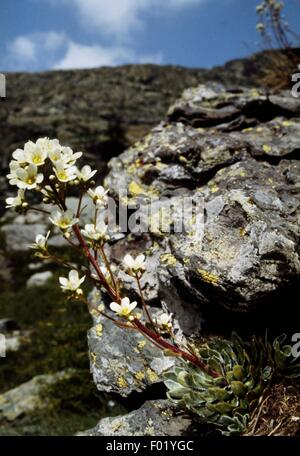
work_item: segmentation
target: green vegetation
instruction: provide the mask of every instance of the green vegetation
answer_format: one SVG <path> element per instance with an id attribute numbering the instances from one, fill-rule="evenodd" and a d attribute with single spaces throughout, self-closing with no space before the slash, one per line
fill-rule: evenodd
<path id="1" fill-rule="evenodd" d="M 112 408 L 108 407 L 109 396 L 96 391 L 89 369 L 89 360 L 86 334 L 91 325 L 91 319 L 85 305 L 77 301 L 67 301 L 57 285 L 57 277 L 62 271 L 54 270 L 54 279 L 41 287 L 27 289 L 23 284 L 32 273 L 27 266 L 30 260 L 37 261 L 27 253 L 23 254 L 18 253 L 10 256 L 9 261 L 12 267 L 12 283 L 2 283 L 0 297 L 0 312 L 1 318 L 11 318 L 17 321 L 21 328 L 31 332 L 30 340 L 22 346 L 18 352 L 9 352 L 7 357 L 0 360 L 0 394 L 31 379 L 37 375 L 54 373 L 69 368 L 76 369 L 77 373 L 72 379 L 62 381 L 53 386 L 47 388 L 44 393 L 51 406 L 43 411 L 38 411 L 17 420 L 12 423 L 0 422 L 0 435 L 71 435 L 79 431 L 95 426 L 101 417 L 120 413 L 121 409 L 119 404 Z M 70 260 L 70 255 L 67 250 L 59 253 Z"/>
<path id="2" fill-rule="evenodd" d="M 168 397 L 178 406 L 186 409 L 194 415 L 196 419 L 202 423 L 212 424 L 225 435 L 238 434 L 245 432 L 249 421 L 250 415 L 255 409 L 261 396 L 272 383 L 284 378 L 295 378 L 300 376 L 300 365 L 292 355 L 290 345 L 284 345 L 285 335 L 275 339 L 272 345 L 267 341 L 253 337 L 250 342 L 244 343 L 234 332 L 229 340 L 215 338 L 204 344 L 197 349 L 198 353 L 207 364 L 214 371 L 215 375 L 210 375 L 196 368 L 191 364 L 181 360 L 181 366 L 174 368 L 172 372 L 166 374 L 165 383 L 168 389 Z"/>

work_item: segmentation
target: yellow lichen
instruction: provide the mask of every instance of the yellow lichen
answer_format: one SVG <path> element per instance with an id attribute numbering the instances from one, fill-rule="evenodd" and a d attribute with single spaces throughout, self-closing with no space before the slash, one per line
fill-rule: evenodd
<path id="1" fill-rule="evenodd" d="M 254 88 L 255 89 L 251 89 L 250 94 L 251 97 L 256 98 L 260 96 L 260 94 L 258 90 Z"/>
<path id="2" fill-rule="evenodd" d="M 128 384 L 125 378 L 121 376 L 117 379 L 117 385 L 121 388 L 127 388 L 128 386 Z"/>
<path id="3" fill-rule="evenodd" d="M 198 274 L 201 276 L 202 280 L 206 282 L 214 285 L 218 283 L 219 281 L 219 277 L 214 274 L 202 269 L 197 269 Z"/>
<path id="4" fill-rule="evenodd" d="M 145 347 L 146 343 L 146 341 L 140 341 L 138 344 L 138 348 L 141 349 L 143 349 Z"/>
<path id="5" fill-rule="evenodd" d="M 214 193 L 218 191 L 219 189 L 219 187 L 215 184 L 214 184 L 212 185 L 211 185 L 210 189 L 212 194 L 213 193 Z"/>
<path id="6" fill-rule="evenodd" d="M 93 365 L 95 365 L 97 360 L 97 357 L 95 353 L 91 352 L 90 355 L 91 361 Z"/>
<path id="7" fill-rule="evenodd" d="M 139 371 L 135 374 L 135 378 L 139 381 L 143 381 L 145 377 L 145 373 L 141 371 Z"/>
<path id="8" fill-rule="evenodd" d="M 175 267 L 177 264 L 177 260 L 174 255 L 170 254 L 162 254 L 160 258 L 162 263 L 167 264 L 165 265 Z"/>
<path id="9" fill-rule="evenodd" d="M 103 333 L 103 326 L 100 322 L 99 324 L 97 324 L 95 328 L 96 332 L 96 335 L 99 337 L 101 337 Z"/>
<path id="10" fill-rule="evenodd" d="M 117 420 L 114 424 L 113 422 L 112 429 L 115 432 L 121 428 L 123 427 L 123 423 L 122 422 L 118 420 L 118 422 Z"/>
<path id="11" fill-rule="evenodd" d="M 139 184 L 134 181 L 132 181 L 129 185 L 129 191 L 132 196 L 136 196 L 142 193 L 143 191 L 142 187 Z"/>
<path id="12" fill-rule="evenodd" d="M 241 238 L 242 237 L 244 237 L 246 233 L 246 229 L 245 228 L 241 228 L 240 231 Z"/>
<path id="13" fill-rule="evenodd" d="M 270 145 L 264 144 L 263 147 L 263 151 L 266 153 L 270 153 L 272 149 Z"/>
<path id="14" fill-rule="evenodd" d="M 158 380 L 158 377 L 156 373 L 150 368 L 148 368 L 146 372 L 147 374 L 147 376 L 150 382 L 154 383 L 155 382 Z"/>
<path id="15" fill-rule="evenodd" d="M 189 161 L 185 158 L 187 157 L 182 156 L 181 154 L 179 157 L 180 162 L 185 163 L 186 163 Z"/>

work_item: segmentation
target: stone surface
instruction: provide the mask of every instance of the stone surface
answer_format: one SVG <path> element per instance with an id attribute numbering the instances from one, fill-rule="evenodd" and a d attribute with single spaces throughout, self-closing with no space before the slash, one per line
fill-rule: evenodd
<path id="1" fill-rule="evenodd" d="M 165 436 L 171 436 L 192 435 L 191 419 L 181 416 L 175 416 L 172 409 L 167 401 L 163 400 L 157 401 L 148 401 L 139 409 L 132 412 L 126 415 L 112 418 L 105 418 L 101 420 L 95 428 L 76 434 L 79 436 Z"/>
<path id="2" fill-rule="evenodd" d="M 122 329 L 117 326 L 111 321 L 92 311 L 94 321 L 94 325 L 88 333 L 88 340 L 91 364 L 91 370 L 94 381 L 99 391 L 112 392 L 117 393 L 125 397 L 134 391 L 141 392 L 151 385 L 156 383 L 161 382 L 162 373 L 174 365 L 174 358 L 166 357 L 161 350 L 158 349 L 137 332 Z M 97 308 L 101 303 L 96 292 L 91 299 L 91 304 Z"/>
<path id="3" fill-rule="evenodd" d="M 183 232 L 166 232 L 163 226 L 160 230 L 150 226 L 150 232 L 142 235 L 132 234 L 122 241 L 121 247 L 114 245 L 114 251 L 147 252 L 150 263 L 156 257 L 156 266 L 149 269 L 152 294 L 145 295 L 149 301 L 159 297 L 177 317 L 185 331 L 192 332 L 201 324 L 200 310 L 213 305 L 236 311 L 247 311 L 275 304 L 286 291 L 298 293 L 300 270 L 299 246 L 300 194 L 300 135 L 300 99 L 287 100 L 287 93 L 268 94 L 261 90 L 245 89 L 227 90 L 221 85 L 210 84 L 187 90 L 182 97 L 169 111 L 169 120 L 160 124 L 142 141 L 110 162 L 110 172 L 105 182 L 117 199 L 120 186 L 128 189 L 127 203 L 133 207 L 148 200 L 164 199 L 177 205 L 183 196 L 202 202 L 204 209 L 204 230 L 192 231 L 186 219 Z M 198 323 L 194 318 L 198 313 Z"/>
<path id="4" fill-rule="evenodd" d="M 28 251 L 29 245 L 33 244 L 37 235 L 40 234 L 46 235 L 46 226 L 43 224 L 39 224 L 27 225 L 13 222 L 8 224 L 1 227 L 1 231 L 5 234 L 6 248 L 12 251 Z"/>
<path id="5" fill-rule="evenodd" d="M 74 370 L 70 369 L 68 370 L 59 372 L 52 375 L 42 375 L 35 377 L 31 380 L 19 386 L 0 395 L 0 420 L 12 421 L 35 410 L 44 408 L 49 405 L 42 395 L 44 389 L 62 380 L 71 378 L 74 374 Z"/>
<path id="6" fill-rule="evenodd" d="M 28 280 L 26 284 L 26 285 L 28 288 L 41 286 L 48 282 L 53 276 L 53 273 L 50 271 L 46 271 L 42 272 L 39 272 L 32 275 Z"/>

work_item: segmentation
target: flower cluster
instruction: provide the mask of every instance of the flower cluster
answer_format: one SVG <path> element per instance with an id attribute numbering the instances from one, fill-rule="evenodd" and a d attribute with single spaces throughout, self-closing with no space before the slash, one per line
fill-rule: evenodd
<path id="1" fill-rule="evenodd" d="M 36 142 L 28 141 L 25 145 L 23 149 L 18 149 L 12 154 L 13 159 L 10 163 L 10 172 L 7 176 L 10 184 L 18 187 L 18 192 L 16 197 L 11 197 L 6 200 L 7 208 L 26 208 L 25 191 L 30 190 L 41 191 L 45 199 L 45 202 L 55 202 L 54 193 L 65 184 L 90 186 L 91 180 L 97 172 L 87 165 L 80 169 L 76 166 L 76 161 L 82 156 L 82 152 L 75 152 L 69 147 L 62 146 L 57 139 L 40 138 Z M 102 186 L 98 192 L 101 195 Z"/>
<path id="2" fill-rule="evenodd" d="M 79 264 L 74 265 L 52 253 L 48 243 L 50 232 L 45 236 L 41 234 L 36 237 L 35 243 L 31 246 L 40 258 L 46 258 L 68 269 L 68 276 L 59 277 L 59 283 L 63 292 L 70 298 L 80 300 L 90 305 L 81 286 L 88 279 L 109 298 L 111 302 L 107 310 L 97 307 L 97 312 L 111 320 L 119 326 L 138 331 L 158 347 L 190 361 L 196 365 L 203 367 L 197 356 L 188 351 L 181 350 L 174 342 L 174 333 L 172 329 L 172 315 L 163 313 L 157 318 L 153 318 L 144 295 L 147 261 L 144 253 L 134 257 L 127 253 L 121 262 L 124 271 L 136 282 L 135 300 L 131 300 L 116 268 L 110 259 L 109 244 L 111 240 L 105 215 L 105 210 L 108 204 L 108 191 L 101 186 L 97 186 L 92 179 L 97 172 L 88 165 L 78 168 L 76 162 L 82 156 L 81 152 L 75 152 L 69 147 L 62 146 L 57 139 L 42 138 L 34 142 L 30 141 L 26 143 L 23 149 L 17 149 L 13 154 L 13 159 L 10 164 L 10 172 L 7 176 L 11 185 L 17 186 L 18 190 L 17 195 L 6 200 L 7 207 L 17 210 L 37 210 L 47 213 L 49 220 L 54 227 L 59 229 L 66 240 L 73 248 L 80 249 Z M 42 194 L 44 206 L 35 207 L 26 202 L 26 194 L 29 190 Z M 93 201 L 91 218 L 82 223 L 83 201 L 85 195 Z M 68 208 L 68 192 L 70 184 L 78 192 L 78 205 L 76 210 Z M 44 208 L 50 206 L 49 212 Z"/>

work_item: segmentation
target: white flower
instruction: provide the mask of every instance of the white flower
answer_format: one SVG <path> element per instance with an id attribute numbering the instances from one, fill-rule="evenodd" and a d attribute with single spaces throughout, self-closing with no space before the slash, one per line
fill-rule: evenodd
<path id="1" fill-rule="evenodd" d="M 20 207 L 23 203 L 25 200 L 25 196 L 24 198 L 25 192 L 25 190 L 23 189 L 19 189 L 16 197 L 7 198 L 6 201 L 6 208 Z"/>
<path id="2" fill-rule="evenodd" d="M 55 168 L 53 168 L 54 171 L 57 178 L 60 182 L 68 182 L 76 179 L 77 175 L 77 169 L 75 166 L 67 167 L 66 166 L 64 162 L 60 160 L 55 163 Z"/>
<path id="3" fill-rule="evenodd" d="M 79 275 L 77 270 L 70 270 L 68 278 L 60 277 L 59 276 L 59 280 L 62 290 L 65 291 L 69 291 L 74 292 L 80 289 L 81 284 L 84 282 L 86 275 L 79 279 Z"/>
<path id="4" fill-rule="evenodd" d="M 102 240 L 106 240 L 108 237 L 107 231 L 108 227 L 107 226 L 102 219 L 95 224 L 86 224 L 84 228 L 84 230 L 82 230 L 82 234 L 89 239 L 96 242 Z"/>
<path id="5" fill-rule="evenodd" d="M 69 210 L 62 212 L 58 210 L 56 210 L 51 213 L 51 217 L 49 217 L 50 221 L 55 225 L 62 229 L 63 230 L 65 230 L 71 227 L 76 224 L 79 220 L 74 215 L 73 211 Z"/>
<path id="6" fill-rule="evenodd" d="M 36 144 L 44 151 L 46 152 L 50 160 L 54 163 L 57 161 L 61 159 L 61 146 L 58 140 L 58 139 L 42 138 L 38 139 Z"/>
<path id="7" fill-rule="evenodd" d="M 48 154 L 47 155 L 47 150 L 44 150 L 41 146 L 36 143 L 31 142 L 33 141 L 29 141 L 24 145 L 24 150 L 26 161 L 27 162 L 34 165 L 39 166 L 40 166 L 44 164 Z"/>
<path id="8" fill-rule="evenodd" d="M 135 259 L 130 255 L 128 254 L 124 257 L 123 262 L 124 266 L 125 264 L 126 270 L 128 270 L 134 273 L 140 272 L 145 270 L 146 268 L 145 255 L 141 254 L 142 255 L 138 255 Z"/>
<path id="9" fill-rule="evenodd" d="M 264 12 L 265 8 L 265 5 L 263 4 L 261 4 L 256 7 L 256 12 L 260 14 L 260 13 Z"/>
<path id="10" fill-rule="evenodd" d="M 130 302 L 129 298 L 126 297 L 122 299 L 120 304 L 113 302 L 110 305 L 111 310 L 115 312 L 118 315 L 122 317 L 128 318 L 137 305 L 137 302 L 135 301 L 131 303 Z"/>
<path id="11" fill-rule="evenodd" d="M 77 173 L 77 177 L 80 181 L 85 182 L 89 181 L 97 172 L 96 170 L 92 171 L 91 167 L 89 165 L 85 165 L 81 170 L 80 172 L 78 169 Z"/>
<path id="12" fill-rule="evenodd" d="M 13 185 L 17 185 L 19 188 L 24 189 L 28 189 L 28 190 L 36 188 L 37 184 L 40 184 L 43 180 L 43 174 L 37 172 L 38 170 L 37 166 L 31 163 L 28 167 L 24 168 L 19 168 L 14 171 L 15 177 L 11 179 L 10 183 Z"/>
<path id="13" fill-rule="evenodd" d="M 26 163 L 26 154 L 24 150 L 22 149 L 18 149 L 14 151 L 12 155 L 14 159 L 15 159 L 18 164 L 21 164 Z"/>
<path id="14" fill-rule="evenodd" d="M 156 321 L 157 325 L 163 329 L 168 329 L 172 327 L 172 314 L 162 313 L 158 318 L 157 316 Z"/>
<path id="15" fill-rule="evenodd" d="M 259 32 L 264 32 L 265 30 L 265 25 L 262 23 L 258 23 L 256 26 L 256 30 Z"/>
<path id="16" fill-rule="evenodd" d="M 99 206 L 104 205 L 107 203 L 108 198 L 107 196 L 108 190 L 106 190 L 101 186 L 99 186 L 94 189 L 95 190 L 89 189 L 88 192 L 87 192 L 92 199 L 94 203 L 94 204 L 99 205 Z"/>
<path id="17" fill-rule="evenodd" d="M 80 152 L 74 153 L 72 149 L 69 147 L 61 147 L 61 159 L 67 168 L 68 167 L 72 166 L 75 164 L 76 160 L 82 156 L 82 152 Z"/>
<path id="18" fill-rule="evenodd" d="M 40 234 L 36 236 L 35 243 L 30 246 L 31 249 L 43 251 L 47 250 L 47 243 L 50 233 L 50 231 L 49 230 L 46 236 Z"/>

